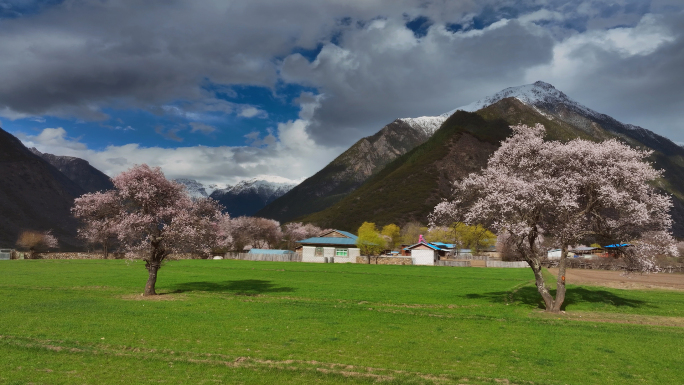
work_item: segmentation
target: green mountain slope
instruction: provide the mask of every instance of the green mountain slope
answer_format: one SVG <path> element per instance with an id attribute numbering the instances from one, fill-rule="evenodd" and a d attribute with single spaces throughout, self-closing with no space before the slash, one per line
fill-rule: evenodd
<path id="1" fill-rule="evenodd" d="M 648 147 L 635 135 L 604 128 L 599 124 L 579 125 L 545 114 L 513 98 L 507 98 L 474 113 L 459 111 L 452 115 L 428 141 L 396 159 L 354 191 L 329 208 L 298 219 L 325 227 L 354 231 L 365 221 L 374 222 L 380 226 L 390 223 L 401 225 L 415 220 L 426 224 L 428 214 L 441 199 L 449 197 L 453 181 L 461 178 L 484 167 L 489 157 L 498 147 L 500 142 L 511 133 L 508 126 L 519 123 L 532 124 L 543 123 L 547 130 L 547 139 L 566 141 L 577 137 L 597 141 L 617 137 L 639 147 Z M 677 223 L 674 229 L 677 236 L 684 236 L 684 201 L 681 197 L 684 186 L 684 169 L 680 164 L 684 152 L 667 146 L 668 153 L 658 148 L 653 157 L 656 167 L 666 169 L 665 178 L 659 183 L 661 187 L 675 196 L 674 218 Z"/>

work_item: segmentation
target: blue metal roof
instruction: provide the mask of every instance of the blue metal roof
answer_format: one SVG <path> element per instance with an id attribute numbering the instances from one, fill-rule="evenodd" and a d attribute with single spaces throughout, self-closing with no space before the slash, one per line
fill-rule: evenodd
<path id="1" fill-rule="evenodd" d="M 252 248 L 248 253 L 253 254 L 287 254 L 294 253 L 294 251 L 289 250 L 285 250 L 265 249 L 256 249 Z"/>
<path id="2" fill-rule="evenodd" d="M 358 237 L 355 235 L 349 232 L 338 230 L 333 230 L 335 231 L 342 234 L 347 236 L 353 239 L 357 239 Z"/>
<path id="3" fill-rule="evenodd" d="M 411 248 L 422 244 L 423 245 L 427 246 L 432 249 L 435 250 L 441 250 L 440 248 L 435 245 L 430 243 L 421 242 L 407 247 L 403 250 L 407 250 Z"/>
<path id="4" fill-rule="evenodd" d="M 351 238 L 329 237 L 314 237 L 298 241 L 295 243 L 308 244 L 323 244 L 344 245 L 355 245 L 357 237 Z"/>
<path id="5" fill-rule="evenodd" d="M 451 244 L 449 244 L 441 242 L 429 242 L 432 244 L 437 246 L 441 248 L 446 248 L 451 249 L 455 248 L 455 245 Z"/>
<path id="6" fill-rule="evenodd" d="M 628 247 L 633 245 L 629 244 L 621 243 L 623 244 L 613 244 L 605 246 L 602 247 L 604 248 L 613 248 Z"/>

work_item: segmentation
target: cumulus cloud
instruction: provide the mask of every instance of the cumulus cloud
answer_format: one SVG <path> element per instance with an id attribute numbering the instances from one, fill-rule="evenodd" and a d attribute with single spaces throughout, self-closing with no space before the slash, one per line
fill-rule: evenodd
<path id="1" fill-rule="evenodd" d="M 191 178 L 206 184 L 234 185 L 242 180 L 255 177 L 270 180 L 277 180 L 298 183 L 305 177 L 318 171 L 321 165 L 330 162 L 335 155 L 344 149 L 337 147 L 322 147 L 309 138 L 305 129 L 307 122 L 301 118 L 278 125 L 277 131 L 261 138 L 257 135 L 253 136 L 255 145 L 239 147 L 221 146 L 214 147 L 200 146 L 170 148 L 152 147 L 145 147 L 138 144 L 130 144 L 119 146 L 109 146 L 102 150 L 91 149 L 78 138 L 70 138 L 64 128 L 47 128 L 37 135 L 18 134 L 18 136 L 27 147 L 36 147 L 40 152 L 80 157 L 87 160 L 95 167 L 112 176 L 128 169 L 134 165 L 144 163 L 154 166 L 160 166 L 169 179 Z"/>

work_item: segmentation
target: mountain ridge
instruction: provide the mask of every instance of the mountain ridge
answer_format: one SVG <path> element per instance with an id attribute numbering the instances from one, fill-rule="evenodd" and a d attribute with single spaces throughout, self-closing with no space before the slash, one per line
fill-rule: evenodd
<path id="1" fill-rule="evenodd" d="M 86 192 L 90 193 L 109 190 L 114 188 L 111 178 L 94 167 L 87 161 L 78 157 L 62 156 L 41 152 L 34 147 L 28 149 L 34 154 L 39 156 L 55 167 L 72 181 L 78 185 Z"/>
<path id="2" fill-rule="evenodd" d="M 318 172 L 301 183 L 284 195 L 258 211 L 256 215 L 285 222 L 301 216 L 322 210 L 332 205 L 360 186 L 371 176 L 379 171 L 388 163 L 426 141 L 447 117 L 437 117 L 401 118 L 386 125 L 373 135 L 361 139 Z"/>

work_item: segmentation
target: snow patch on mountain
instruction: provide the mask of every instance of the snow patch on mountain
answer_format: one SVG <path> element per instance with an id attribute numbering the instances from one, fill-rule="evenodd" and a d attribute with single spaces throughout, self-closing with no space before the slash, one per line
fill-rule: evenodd
<path id="1" fill-rule="evenodd" d="M 193 179 L 181 178 L 177 179 L 174 179 L 174 181 L 183 185 L 186 187 L 186 191 L 191 198 L 195 199 L 202 198 L 206 198 L 210 196 L 213 192 L 222 187 L 215 184 L 205 185 Z M 227 187 L 230 188 L 230 186 Z"/>
<path id="2" fill-rule="evenodd" d="M 433 135 L 435 131 L 439 129 L 444 122 L 451 114 L 444 114 L 437 116 L 425 116 L 414 118 L 404 118 L 398 119 L 406 123 L 414 129 L 425 133 L 429 137 Z"/>

